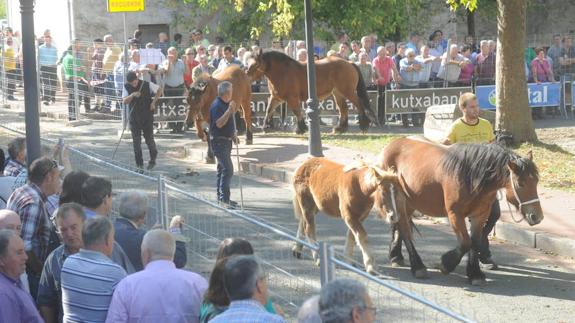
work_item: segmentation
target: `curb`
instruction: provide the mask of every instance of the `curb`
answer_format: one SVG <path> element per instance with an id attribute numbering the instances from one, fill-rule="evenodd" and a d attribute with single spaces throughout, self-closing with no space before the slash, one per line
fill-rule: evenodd
<path id="1" fill-rule="evenodd" d="M 497 238 L 531 248 L 535 248 L 563 256 L 568 257 L 575 258 L 575 239 L 566 238 L 547 233 L 538 232 L 522 228 L 514 224 L 500 221 L 495 225 L 494 234 Z M 234 165 L 244 173 L 273 180 L 291 185 L 294 171 L 262 165 L 249 161 L 240 161 L 240 168 L 236 163 L 236 159 L 232 158 Z M 196 147 L 185 146 L 185 152 L 187 157 L 195 158 L 203 160 L 206 151 Z"/>

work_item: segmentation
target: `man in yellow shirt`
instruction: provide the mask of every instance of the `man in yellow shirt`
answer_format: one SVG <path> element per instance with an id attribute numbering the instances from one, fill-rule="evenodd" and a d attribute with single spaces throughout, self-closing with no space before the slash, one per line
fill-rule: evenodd
<path id="1" fill-rule="evenodd" d="M 3 63 L 3 67 L 5 75 L 6 80 L 6 88 L 5 92 L 7 96 L 5 97 L 9 100 L 16 100 L 13 95 L 15 90 L 17 79 L 19 74 L 17 72 L 17 56 L 18 52 L 15 48 L 14 41 L 12 37 L 6 37 L 6 45 L 3 51 L 3 57 L 4 55 Z"/>
<path id="2" fill-rule="evenodd" d="M 459 99 L 459 107 L 464 116 L 453 122 L 446 134 L 446 137 L 442 143 L 448 145 L 459 143 L 483 143 L 487 144 L 493 142 L 495 138 L 492 126 L 488 120 L 479 117 L 479 106 L 475 94 L 468 92 L 462 94 Z M 492 205 L 490 215 L 484 227 L 479 255 L 480 261 L 489 269 L 498 269 L 497 264 L 493 261 L 489 247 L 488 235 L 494 227 L 501 214 L 498 199 Z"/>

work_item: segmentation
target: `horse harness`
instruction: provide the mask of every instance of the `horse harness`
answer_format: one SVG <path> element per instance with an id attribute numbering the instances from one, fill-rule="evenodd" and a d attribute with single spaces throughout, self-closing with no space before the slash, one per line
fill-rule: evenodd
<path id="1" fill-rule="evenodd" d="M 512 189 L 514 196 L 518 203 L 518 208 L 521 213 L 522 206 L 541 202 L 539 198 L 535 198 L 524 202 L 522 202 L 517 192 L 516 185 L 513 177 L 513 173 L 514 172 L 510 171 L 510 178 Z M 520 220 L 516 220 L 514 214 L 515 213 L 510 206 L 509 202 L 507 201 L 508 208 L 512 218 L 515 223 L 519 223 L 526 219 L 522 216 Z"/>

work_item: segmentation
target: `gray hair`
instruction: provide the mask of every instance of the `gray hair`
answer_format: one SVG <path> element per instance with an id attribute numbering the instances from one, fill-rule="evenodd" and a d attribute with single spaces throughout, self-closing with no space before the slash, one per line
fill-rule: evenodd
<path id="1" fill-rule="evenodd" d="M 81 205 L 77 203 L 73 202 L 68 202 L 70 203 L 66 203 L 62 204 L 57 208 L 55 216 L 55 220 L 63 220 L 67 218 L 72 214 L 74 214 L 82 220 L 82 222 L 85 222 L 86 218 L 84 211 Z"/>
<path id="2" fill-rule="evenodd" d="M 487 45 L 488 45 L 489 41 L 487 40 L 481 40 L 480 42 L 480 46 Z"/>
<path id="3" fill-rule="evenodd" d="M 305 47 L 306 45 L 305 41 L 301 40 L 298 40 L 296 43 L 296 47 L 303 46 Z"/>
<path id="4" fill-rule="evenodd" d="M 319 312 L 319 301 L 320 295 L 315 295 L 305 301 L 300 308 L 297 315 L 297 323 L 322 323 L 322 321 Z"/>
<path id="5" fill-rule="evenodd" d="M 12 159 L 16 159 L 18 154 L 26 148 L 25 143 L 26 145 L 26 139 L 23 137 L 18 137 L 11 140 L 8 144 L 8 153 L 10 158 Z"/>
<path id="6" fill-rule="evenodd" d="M 5 229 L 1 229 L 0 232 L 0 257 L 4 257 L 8 249 L 8 247 L 13 236 L 18 236 L 18 234 L 13 230 Z"/>
<path id="7" fill-rule="evenodd" d="M 299 49 L 298 49 L 296 53 L 296 57 L 300 57 L 298 56 L 302 53 L 306 53 L 307 56 L 307 50 L 305 48 L 301 48 Z"/>
<path id="8" fill-rule="evenodd" d="M 411 48 L 408 48 L 405 53 L 405 56 L 414 55 L 415 55 L 415 51 Z"/>
<path id="9" fill-rule="evenodd" d="M 226 291 L 231 301 L 238 300 L 244 300 L 252 298 L 255 291 L 257 281 L 265 277 L 263 270 L 260 263 L 256 257 L 252 255 L 242 255 L 240 256 L 234 256 L 229 258 L 224 267 L 223 280 Z"/>
<path id="10" fill-rule="evenodd" d="M 322 322 L 327 323 L 340 323 L 349 322 L 352 316 L 352 312 L 354 308 L 358 307 L 363 310 L 367 306 L 364 298 L 367 293 L 366 287 L 359 282 L 349 279 L 336 279 L 323 287 L 320 294 L 319 305 L 319 309 Z"/>
<path id="11" fill-rule="evenodd" d="M 119 215 L 129 220 L 134 221 L 145 217 L 147 212 L 148 206 L 148 200 L 147 196 L 144 192 L 136 190 L 124 192 L 119 196 Z"/>
<path id="12" fill-rule="evenodd" d="M 149 250 L 151 254 L 151 258 L 154 259 L 166 258 L 173 259 L 175 253 L 176 245 L 175 239 L 173 237 L 170 233 L 164 230 L 160 229 L 155 229 L 147 232 L 144 236 L 141 247 L 142 250 Z"/>
<path id="13" fill-rule="evenodd" d="M 82 236 L 83 242 L 85 247 L 88 247 L 103 243 L 105 242 L 109 235 L 113 233 L 113 227 L 111 221 L 107 217 L 103 216 L 97 216 L 87 220 L 84 224 L 82 231 Z"/>
<path id="14" fill-rule="evenodd" d="M 218 96 L 221 97 L 232 91 L 232 83 L 228 82 L 229 81 L 225 81 L 218 84 L 217 89 Z"/>
<path id="15" fill-rule="evenodd" d="M 113 41 L 113 36 L 110 34 L 108 34 L 103 37 L 104 42 L 107 42 L 108 40 Z"/>

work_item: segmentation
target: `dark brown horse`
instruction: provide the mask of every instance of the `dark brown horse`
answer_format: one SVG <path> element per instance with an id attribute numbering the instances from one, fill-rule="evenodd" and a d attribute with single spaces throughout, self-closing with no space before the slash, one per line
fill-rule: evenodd
<path id="1" fill-rule="evenodd" d="M 203 130 L 206 126 L 201 124 L 205 122 L 209 124 L 210 120 L 209 109 L 211 105 L 217 96 L 217 88 L 218 84 L 224 81 L 228 81 L 232 83 L 232 100 L 241 105 L 246 126 L 246 144 L 252 144 L 253 140 L 251 115 L 252 113 L 250 104 L 251 98 L 251 82 L 241 68 L 235 65 L 228 67 L 213 77 L 206 76 L 192 85 L 187 101 L 189 107 L 186 122 L 190 126 L 195 122 L 198 137 L 203 140 L 207 140 Z"/>
<path id="2" fill-rule="evenodd" d="M 406 213 L 401 215 L 410 217 L 414 210 L 433 217 L 448 217 L 459 243 L 458 247 L 444 254 L 441 259 L 441 270 L 445 273 L 452 272 L 469 250 L 467 276 L 473 285 L 484 284 L 485 276 L 479 266 L 478 256 L 482 240 L 487 233 L 483 230 L 499 189 L 505 188 L 507 200 L 516 206 L 530 225 L 535 225 L 542 221 L 543 215 L 537 192 L 538 172 L 530 153 L 525 157 L 521 157 L 508 150 L 497 145 L 461 144 L 446 146 L 432 143 L 423 138 L 403 138 L 391 142 L 379 156 L 378 166 L 396 171 L 407 199 Z M 392 263 L 402 263 L 401 240 L 405 242 L 409 254 L 412 273 L 419 277 L 425 276 L 426 269 L 413 245 L 410 227 L 399 222 L 398 226 L 393 228 L 393 237 L 389 255 Z M 471 238 L 468 233 L 465 220 L 467 216 L 471 222 Z M 399 237 L 395 234 L 399 228 Z"/>
<path id="3" fill-rule="evenodd" d="M 296 171 L 293 178 L 294 198 L 294 213 L 299 222 L 297 235 L 300 240 L 305 235 L 310 243 L 316 244 L 315 217 L 319 210 L 330 216 L 343 219 L 348 228 L 345 250 L 347 257 L 353 257 L 354 241 L 358 244 L 361 250 L 366 271 L 370 273 L 375 273 L 375 262 L 368 246 L 367 235 L 362 223 L 367 217 L 375 203 L 380 212 L 381 217 L 393 222 L 400 220 L 398 216 L 400 212 L 396 209 L 397 205 L 405 205 L 405 198 L 399 187 L 398 177 L 394 173 L 381 170 L 380 168 L 359 163 L 347 167 L 324 158 L 311 158 L 300 166 Z M 302 250 L 302 244 L 296 244 L 293 249 L 294 255 L 299 258 Z M 312 251 L 313 257 L 317 262 L 317 253 Z"/>
<path id="4" fill-rule="evenodd" d="M 264 130 L 271 125 L 273 113 L 282 102 L 287 102 L 287 106 L 296 116 L 298 123 L 296 133 L 304 133 L 307 129 L 301 107 L 302 102 L 308 100 L 307 75 L 306 65 L 302 64 L 281 52 L 270 51 L 258 54 L 250 63 L 247 73 L 253 80 L 258 79 L 265 75 L 268 80 L 268 84 L 271 95 L 269 99 L 264 122 Z M 370 106 L 370 102 L 364 81 L 358 67 L 356 65 L 335 57 L 328 57 L 316 62 L 316 68 L 317 80 L 316 84 L 319 101 L 333 95 L 340 114 L 338 126 L 334 128 L 334 132 L 346 132 L 348 128 L 348 109 L 345 99 L 349 100 L 358 110 L 360 128 L 364 131 L 368 129 L 370 121 L 377 122 L 376 117 Z"/>

